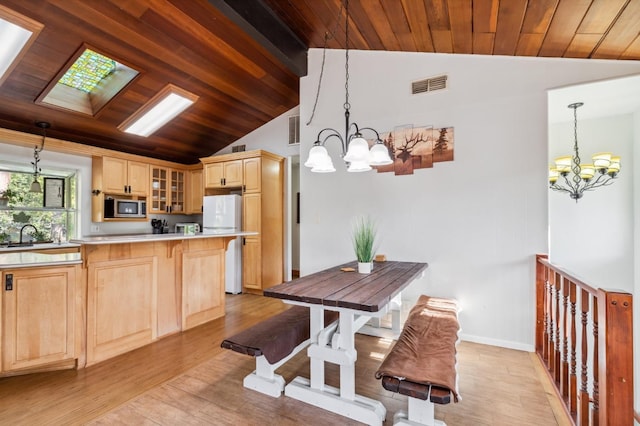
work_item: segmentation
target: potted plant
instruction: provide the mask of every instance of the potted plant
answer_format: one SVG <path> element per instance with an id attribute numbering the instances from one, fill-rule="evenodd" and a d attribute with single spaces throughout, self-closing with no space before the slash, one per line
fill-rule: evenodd
<path id="1" fill-rule="evenodd" d="M 353 244 L 358 263 L 358 273 L 370 273 L 373 266 L 373 260 L 375 256 L 375 246 L 376 230 L 375 223 L 368 217 L 361 217 L 356 219 L 352 234 Z"/>

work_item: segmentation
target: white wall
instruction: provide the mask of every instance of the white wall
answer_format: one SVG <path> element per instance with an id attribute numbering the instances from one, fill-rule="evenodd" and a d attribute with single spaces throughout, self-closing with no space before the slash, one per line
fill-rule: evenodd
<path id="1" fill-rule="evenodd" d="M 402 124 L 453 126 L 455 131 L 455 162 L 436 164 L 433 169 L 421 169 L 409 176 L 395 176 L 389 173 L 347 174 L 338 156 L 337 144 L 329 142 L 327 147 L 334 158 L 338 173 L 316 175 L 301 167 L 302 216 L 301 231 L 301 274 L 306 274 L 354 259 L 349 238 L 351 219 L 357 215 L 368 214 L 377 220 L 381 242 L 380 251 L 393 260 L 424 261 L 430 264 L 427 276 L 413 284 L 406 293 L 410 303 L 421 293 L 459 298 L 464 309 L 460 316 L 465 339 L 511 347 L 532 350 L 534 325 L 534 254 L 547 252 L 547 90 L 579 81 L 587 81 L 640 72 L 640 64 L 636 62 L 526 58 L 483 56 L 351 51 L 350 87 L 353 122 L 385 131 Z M 343 128 L 344 51 L 328 51 L 321 94 L 314 123 L 301 129 L 301 164 L 305 159 L 317 132 L 324 127 Z M 301 80 L 300 122 L 305 123 L 311 114 L 321 62 L 322 50 L 310 50 L 309 55 L 309 75 Z M 449 90 L 428 94 L 410 95 L 410 82 L 441 74 L 449 74 Z"/>

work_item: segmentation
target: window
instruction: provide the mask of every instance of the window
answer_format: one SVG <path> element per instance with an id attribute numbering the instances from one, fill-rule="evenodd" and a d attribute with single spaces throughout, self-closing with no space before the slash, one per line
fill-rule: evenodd
<path id="1" fill-rule="evenodd" d="M 30 235 L 37 241 L 51 241 L 51 225 L 60 225 L 66 229 L 68 238 L 72 238 L 76 236 L 78 214 L 77 213 L 77 181 L 75 171 L 65 171 L 59 170 L 42 172 L 39 179 L 54 177 L 60 179 L 64 179 L 64 208 L 44 208 L 44 193 L 33 193 L 29 191 L 33 177 L 33 173 L 17 170 L 11 170 L 13 165 L 0 164 L 0 194 L 9 189 L 16 195 L 11 197 L 7 206 L 0 206 L 0 241 L 8 239 L 13 242 L 19 241 L 20 228 L 27 224 L 34 225 L 38 231 L 36 235 L 31 228 L 25 235 Z"/>

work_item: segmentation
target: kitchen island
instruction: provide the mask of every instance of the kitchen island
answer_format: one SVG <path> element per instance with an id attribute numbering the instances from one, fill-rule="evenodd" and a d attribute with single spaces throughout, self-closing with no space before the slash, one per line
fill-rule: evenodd
<path id="1" fill-rule="evenodd" d="M 164 336 L 188 329 L 224 315 L 224 300 L 225 252 L 229 242 L 239 236 L 255 236 L 256 232 L 220 232 L 194 235 L 172 234 L 158 234 L 93 236 L 70 241 L 81 245 L 83 279 L 86 284 L 86 359 L 80 360 L 80 364 L 90 365 L 150 343 Z"/>

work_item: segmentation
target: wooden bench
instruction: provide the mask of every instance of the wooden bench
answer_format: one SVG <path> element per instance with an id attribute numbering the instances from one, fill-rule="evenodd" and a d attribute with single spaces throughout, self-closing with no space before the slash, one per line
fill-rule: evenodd
<path id="1" fill-rule="evenodd" d="M 243 386 L 274 397 L 279 397 L 284 389 L 285 379 L 274 371 L 310 344 L 310 315 L 309 308 L 301 306 L 294 306 L 222 341 L 221 347 L 252 356 L 256 358 L 256 369 L 244 378 Z M 325 311 L 324 324 L 337 323 L 338 312 Z"/>
<path id="2" fill-rule="evenodd" d="M 382 386 L 387 390 L 408 396 L 408 412 L 399 411 L 394 417 L 394 425 L 413 426 L 417 425 L 438 426 L 446 426 L 444 422 L 434 419 L 434 403 L 445 404 L 459 400 L 456 360 L 456 346 L 460 329 L 457 317 L 458 305 L 454 300 L 430 297 L 422 295 L 410 312 L 398 340 L 385 359 L 376 373 L 376 378 L 381 379 Z"/>

